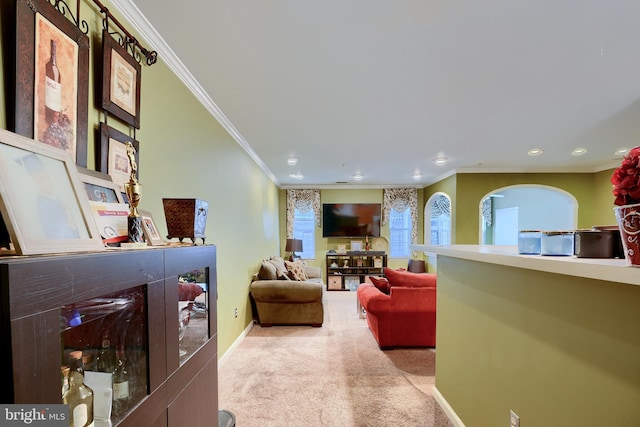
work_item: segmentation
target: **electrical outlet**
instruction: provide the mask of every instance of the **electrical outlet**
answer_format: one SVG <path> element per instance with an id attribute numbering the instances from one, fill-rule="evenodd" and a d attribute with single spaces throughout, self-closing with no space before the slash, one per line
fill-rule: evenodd
<path id="1" fill-rule="evenodd" d="M 512 410 L 510 412 L 510 427 L 520 427 L 520 419 L 518 415 Z"/>
<path id="2" fill-rule="evenodd" d="M 237 318 L 238 316 L 238 310 L 236 307 L 234 310 L 234 317 Z"/>

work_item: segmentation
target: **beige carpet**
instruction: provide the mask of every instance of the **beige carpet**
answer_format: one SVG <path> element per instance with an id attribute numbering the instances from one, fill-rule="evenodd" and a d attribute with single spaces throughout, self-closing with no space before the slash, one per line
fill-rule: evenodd
<path id="1" fill-rule="evenodd" d="M 322 328 L 303 326 L 275 326 L 271 328 L 254 327 L 233 352 L 226 356 L 219 370 L 219 408 L 234 412 L 239 427 L 338 426 L 410 426 L 451 427 L 452 425 L 431 395 L 435 371 L 435 352 L 430 349 L 396 349 L 383 351 L 379 349 L 364 320 L 357 317 L 355 292 L 325 292 L 325 320 Z"/>

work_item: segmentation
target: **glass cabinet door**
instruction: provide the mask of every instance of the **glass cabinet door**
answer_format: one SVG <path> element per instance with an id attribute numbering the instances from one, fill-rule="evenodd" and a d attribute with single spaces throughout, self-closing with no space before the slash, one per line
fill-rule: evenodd
<path id="1" fill-rule="evenodd" d="M 148 394 L 148 356 L 146 297 L 146 286 L 139 286 L 128 290 L 60 307 L 61 365 L 61 395 L 63 402 L 70 405 L 70 416 L 74 414 L 75 397 L 71 396 L 71 389 L 76 386 L 78 365 L 82 371 L 81 381 L 90 389 L 93 396 L 92 413 L 96 426 L 115 424 Z"/>
<path id="2" fill-rule="evenodd" d="M 209 291 L 208 286 L 209 280 L 207 268 L 186 272 L 178 276 L 178 316 L 179 346 L 180 364 L 183 363 L 203 345 L 206 343 L 210 336 L 209 325 Z"/>

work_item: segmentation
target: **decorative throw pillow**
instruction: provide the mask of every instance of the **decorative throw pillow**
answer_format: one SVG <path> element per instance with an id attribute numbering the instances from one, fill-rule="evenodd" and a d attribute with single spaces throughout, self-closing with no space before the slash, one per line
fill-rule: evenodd
<path id="1" fill-rule="evenodd" d="M 386 278 L 382 277 L 374 276 L 369 276 L 369 279 L 374 286 L 382 292 L 386 294 L 389 294 L 390 290 L 389 282 Z"/>
<path id="2" fill-rule="evenodd" d="M 284 261 L 286 268 L 289 273 L 289 277 L 293 280 L 298 281 L 303 281 L 307 279 L 304 273 L 304 268 L 301 262 L 295 261 L 297 262 Z"/>
<path id="3" fill-rule="evenodd" d="M 264 260 L 261 264 L 258 274 L 259 279 L 264 280 L 276 280 L 278 276 L 277 277 L 276 267 L 270 261 Z"/>
<path id="4" fill-rule="evenodd" d="M 404 270 L 396 270 L 386 267 L 388 268 L 384 268 L 384 276 L 388 279 L 390 287 L 396 286 L 409 287 L 436 287 L 436 274 L 422 273 L 415 273 Z"/>
<path id="5" fill-rule="evenodd" d="M 297 273 L 302 280 L 308 280 L 308 276 L 307 276 L 304 262 L 301 260 L 297 260 L 293 262 L 297 269 L 300 273 Z"/>
<path id="6" fill-rule="evenodd" d="M 276 276 L 279 277 L 287 274 L 287 268 L 286 268 L 284 260 L 280 257 L 271 257 L 269 260 L 274 266 L 276 269 Z"/>

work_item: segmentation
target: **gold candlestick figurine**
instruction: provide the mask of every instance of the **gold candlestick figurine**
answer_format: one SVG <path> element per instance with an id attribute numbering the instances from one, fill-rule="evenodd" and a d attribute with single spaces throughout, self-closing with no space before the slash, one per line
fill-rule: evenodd
<path id="1" fill-rule="evenodd" d="M 126 146 L 127 153 L 131 170 L 129 182 L 125 184 L 125 190 L 130 206 L 130 212 L 128 218 L 128 232 L 129 242 L 136 243 L 143 242 L 143 237 L 141 223 L 141 218 L 137 211 L 137 207 L 141 198 L 142 186 L 138 181 L 136 176 L 137 172 L 137 164 L 135 158 L 136 151 L 131 142 L 127 141 Z"/>

